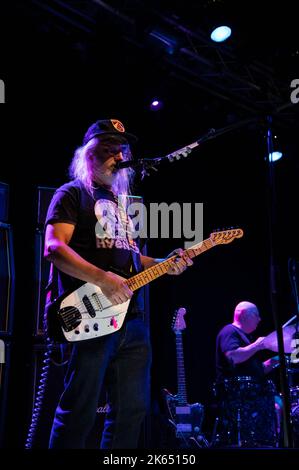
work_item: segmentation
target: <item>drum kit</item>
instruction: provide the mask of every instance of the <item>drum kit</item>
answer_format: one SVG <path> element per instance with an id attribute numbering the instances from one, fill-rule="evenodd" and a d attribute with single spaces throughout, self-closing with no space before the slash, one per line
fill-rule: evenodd
<path id="1" fill-rule="evenodd" d="M 219 430 L 216 445 L 222 447 L 276 447 L 278 443 L 277 428 L 277 421 L 275 407 L 275 401 L 276 389 L 274 383 L 269 380 L 265 380 L 262 384 L 250 376 L 240 376 L 226 379 L 215 387 L 215 394 L 220 405 L 220 413 Z"/>
<path id="2" fill-rule="evenodd" d="M 239 376 L 226 379 L 214 386 L 214 395 L 219 405 L 218 430 L 214 444 L 218 447 L 279 447 L 282 442 L 282 400 L 272 380 L 265 380 L 261 382 L 250 376 Z M 299 385 L 295 385 L 295 376 L 299 377 L 299 368 L 291 362 L 290 355 L 294 349 L 292 342 L 296 329 L 295 325 L 290 325 L 291 320 L 282 327 L 284 348 L 289 387 L 289 394 L 291 409 L 291 421 L 293 432 L 294 446 L 299 448 Z M 275 330 L 265 338 L 266 348 L 274 352 L 278 352 L 277 335 Z"/>

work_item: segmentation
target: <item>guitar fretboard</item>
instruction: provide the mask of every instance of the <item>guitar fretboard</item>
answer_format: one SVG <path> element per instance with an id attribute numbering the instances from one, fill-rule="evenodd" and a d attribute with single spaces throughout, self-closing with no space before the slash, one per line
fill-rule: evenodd
<path id="1" fill-rule="evenodd" d="M 129 288 L 134 291 L 140 288 L 159 277 L 167 273 L 167 272 L 172 265 L 174 260 L 176 259 L 177 255 L 175 255 L 141 272 L 127 280 L 126 282 Z M 202 242 L 184 251 L 183 253 L 188 255 L 191 259 L 206 251 L 210 249 L 216 245 L 210 237 Z"/>
<path id="2" fill-rule="evenodd" d="M 183 345 L 182 334 L 181 330 L 176 333 L 176 344 L 177 366 L 177 378 L 178 386 L 177 397 L 177 401 L 179 406 L 185 406 L 187 403 L 187 399 L 186 384 L 185 375 L 184 356 Z"/>

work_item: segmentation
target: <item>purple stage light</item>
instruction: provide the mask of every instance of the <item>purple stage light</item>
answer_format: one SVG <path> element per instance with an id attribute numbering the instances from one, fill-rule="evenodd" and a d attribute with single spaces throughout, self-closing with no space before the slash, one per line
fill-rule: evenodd
<path id="1" fill-rule="evenodd" d="M 150 109 L 153 111 L 157 111 L 161 109 L 163 105 L 163 102 L 157 99 L 155 99 L 151 102 L 150 107 Z"/>

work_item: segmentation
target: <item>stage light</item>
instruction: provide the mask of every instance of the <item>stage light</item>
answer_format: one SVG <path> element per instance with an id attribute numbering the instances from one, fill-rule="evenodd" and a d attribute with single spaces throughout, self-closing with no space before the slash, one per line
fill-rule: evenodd
<path id="1" fill-rule="evenodd" d="M 273 139 L 272 152 L 269 152 L 269 156 L 268 154 L 269 160 L 271 162 L 275 162 L 279 160 L 283 157 L 284 153 L 283 155 L 282 149 L 283 145 L 282 146 L 281 141 L 277 134 L 274 134 Z"/>
<path id="2" fill-rule="evenodd" d="M 282 158 L 283 157 L 283 153 L 279 151 L 275 151 L 271 153 L 269 153 L 269 161 L 271 162 L 275 162 Z"/>
<path id="3" fill-rule="evenodd" d="M 213 41 L 216 42 L 223 42 L 231 36 L 231 28 L 228 26 L 222 25 L 224 26 L 219 26 L 213 30 L 210 36 Z"/>
<path id="4" fill-rule="evenodd" d="M 159 110 L 163 107 L 163 103 L 162 101 L 155 98 L 154 101 L 153 99 L 150 105 L 150 109 L 153 111 L 157 111 Z"/>

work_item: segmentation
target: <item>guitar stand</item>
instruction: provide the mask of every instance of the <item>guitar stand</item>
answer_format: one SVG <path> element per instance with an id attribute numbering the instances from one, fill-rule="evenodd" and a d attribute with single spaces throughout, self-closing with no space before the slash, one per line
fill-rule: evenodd
<path id="1" fill-rule="evenodd" d="M 209 442 L 207 440 L 204 436 L 205 435 L 200 434 L 195 437 L 192 436 L 188 439 L 193 442 L 194 442 L 195 445 L 200 448 L 209 448 L 210 446 Z"/>
<path id="2" fill-rule="evenodd" d="M 240 447 L 242 446 L 241 435 L 241 423 L 242 425 L 241 418 L 241 412 L 239 408 L 238 407 L 237 414 L 237 446 Z"/>
<path id="3" fill-rule="evenodd" d="M 184 433 L 180 432 L 177 431 L 177 426 L 175 422 L 170 419 L 168 419 L 168 421 L 176 430 L 177 435 L 181 433 L 181 438 L 185 443 L 187 447 L 188 445 L 188 441 L 190 441 L 196 446 L 200 448 L 208 448 L 211 446 L 203 434 L 198 434 L 194 436 L 184 436 Z"/>
<path id="4" fill-rule="evenodd" d="M 209 447 L 214 447 L 216 443 L 217 435 L 217 430 L 219 423 L 219 418 L 220 417 L 216 416 L 215 421 L 213 428 L 212 434 L 211 441 L 209 445 Z"/>

